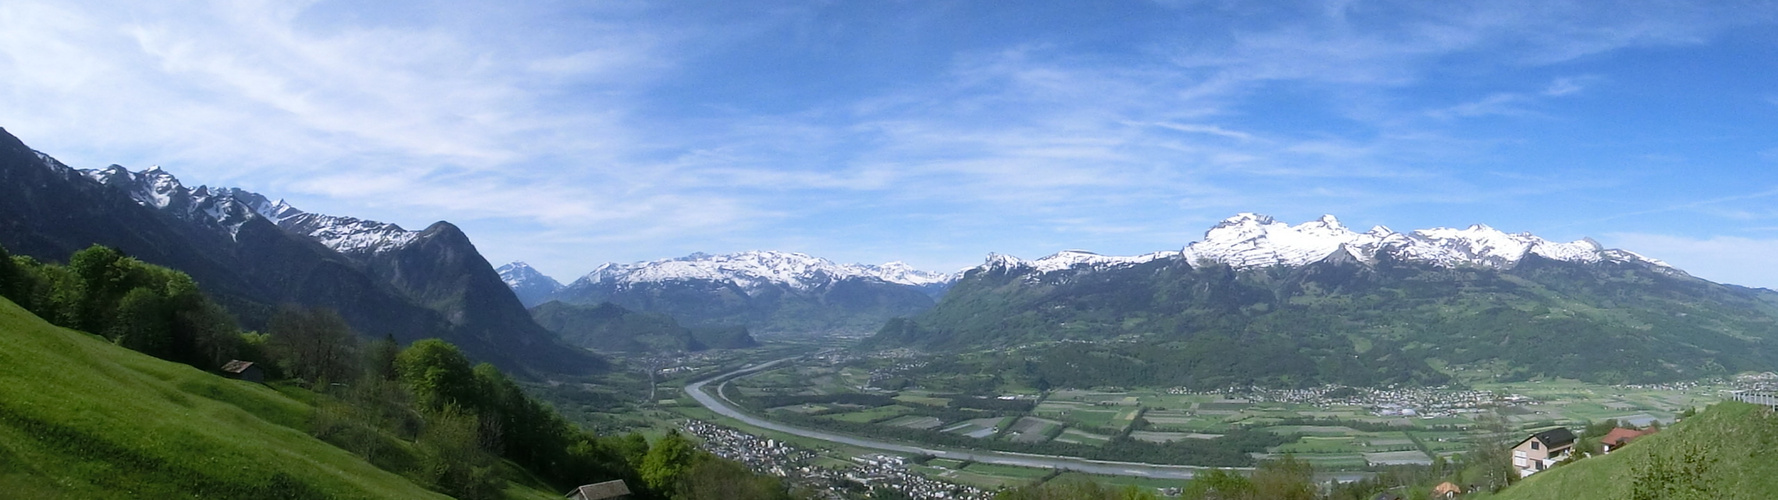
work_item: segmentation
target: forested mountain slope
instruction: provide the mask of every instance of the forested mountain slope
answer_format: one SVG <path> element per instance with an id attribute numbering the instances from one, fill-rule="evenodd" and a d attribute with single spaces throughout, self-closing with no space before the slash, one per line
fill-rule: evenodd
<path id="1" fill-rule="evenodd" d="M 131 172 L 118 168 L 84 172 L 68 167 L 0 130 L 0 244 L 15 253 L 54 263 L 94 244 L 115 248 L 135 258 L 185 272 L 249 328 L 262 328 L 281 304 L 335 309 L 359 332 L 374 338 L 390 335 L 405 343 L 428 337 L 445 337 L 475 357 L 516 372 L 592 373 L 606 368 L 604 360 L 563 344 L 532 321 L 493 270 L 456 227 L 442 223 L 417 233 L 374 224 L 368 231 L 327 231 L 318 234 L 361 238 L 323 238 L 279 226 L 280 220 L 312 231 L 317 216 L 285 207 L 274 211 L 259 195 L 228 189 L 186 188 L 162 170 Z M 341 242 L 362 241 L 365 234 L 377 234 L 378 245 L 349 245 Z M 368 252 L 363 254 L 344 254 L 335 247 Z M 336 228 L 361 226 L 341 223 Z"/>

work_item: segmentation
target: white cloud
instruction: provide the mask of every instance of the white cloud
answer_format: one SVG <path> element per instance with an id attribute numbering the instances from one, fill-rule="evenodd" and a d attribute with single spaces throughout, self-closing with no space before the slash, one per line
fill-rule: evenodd
<path id="1" fill-rule="evenodd" d="M 762 109 L 693 94 L 699 82 L 671 80 L 697 56 L 782 35 L 772 23 L 808 25 L 807 12 L 755 19 L 648 19 L 648 7 L 589 5 L 601 15 L 566 15 L 535 4 L 451 4 L 433 17 L 407 15 L 411 6 L 362 6 L 356 11 L 319 3 L 67 3 L 23 0 L 0 4 L 0 104 L 11 132 L 82 168 L 137 159 L 161 164 L 198 183 L 244 184 L 273 196 L 306 197 L 304 209 L 355 215 L 366 206 L 419 224 L 440 218 L 524 226 L 539 240 L 641 253 L 738 238 L 737 232 L 761 230 L 783 241 L 821 241 L 828 229 L 776 225 L 814 220 L 905 226 L 906 244 L 937 249 L 957 234 L 1027 222 L 1070 233 L 1102 232 L 1150 237 L 1156 249 L 1175 246 L 1165 224 L 1247 210 L 1317 213 L 1355 208 L 1497 200 L 1560 188 L 1560 180 L 1518 191 L 1469 179 L 1450 165 L 1474 160 L 1494 145 L 1428 127 L 1425 111 L 1388 100 L 1389 93 L 1420 83 L 1447 58 L 1474 60 L 1474 74 L 1548 64 L 1632 46 L 1691 43 L 1745 19 L 1677 4 L 1642 4 L 1621 8 L 1536 3 L 1318 3 L 1252 23 L 1246 16 L 1158 35 L 1137 59 L 1098 57 L 1042 40 L 943 51 L 948 69 Z M 1517 115 L 1536 99 L 1575 94 L 1590 84 L 1589 75 L 1510 89 L 1482 89 L 1480 99 L 1442 111 L 1449 116 Z M 1319 129 L 1285 126 L 1295 111 L 1249 109 L 1283 85 L 1310 104 L 1343 108 L 1351 122 Z M 694 103 L 660 103 L 654 92 L 683 92 Z M 1179 8 L 1249 8 L 1190 3 Z M 377 7 L 400 13 L 379 21 Z"/>
<path id="2" fill-rule="evenodd" d="M 1583 91 L 1592 78 L 1588 77 L 1566 77 L 1553 80 L 1541 93 L 1546 96 L 1556 97 L 1557 96 L 1564 96 L 1577 93 Z"/>

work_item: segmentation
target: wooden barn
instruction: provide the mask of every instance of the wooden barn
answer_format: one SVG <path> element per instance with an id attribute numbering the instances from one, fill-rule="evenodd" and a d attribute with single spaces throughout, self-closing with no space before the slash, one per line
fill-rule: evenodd
<path id="1" fill-rule="evenodd" d="M 231 360 L 220 369 L 230 378 L 248 381 L 258 383 L 264 383 L 264 374 L 263 370 L 252 362 L 239 360 Z"/>
<path id="2" fill-rule="evenodd" d="M 574 500 L 595 500 L 628 499 L 630 494 L 626 484 L 621 480 L 608 481 L 580 486 L 568 494 L 567 498 Z"/>

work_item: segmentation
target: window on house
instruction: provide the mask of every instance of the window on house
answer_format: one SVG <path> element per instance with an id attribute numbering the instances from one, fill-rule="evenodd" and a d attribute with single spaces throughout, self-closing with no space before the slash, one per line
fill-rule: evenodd
<path id="1" fill-rule="evenodd" d="M 1530 444 L 1530 448 L 1533 450 L 1537 450 L 1540 449 L 1539 444 L 1537 441 L 1532 441 Z"/>

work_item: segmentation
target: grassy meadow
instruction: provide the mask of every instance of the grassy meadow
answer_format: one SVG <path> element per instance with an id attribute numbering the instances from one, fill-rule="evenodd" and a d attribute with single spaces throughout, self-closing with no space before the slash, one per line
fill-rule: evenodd
<path id="1" fill-rule="evenodd" d="M 264 385 L 226 379 L 180 364 L 163 361 L 112 344 L 96 336 L 50 325 L 5 299 L 0 299 L 0 491 L 13 498 L 78 499 L 109 497 L 139 498 L 384 499 L 446 498 L 313 437 L 305 431 L 314 407 Z M 554 498 L 554 493 L 515 486 L 507 490 L 508 498 Z"/>

